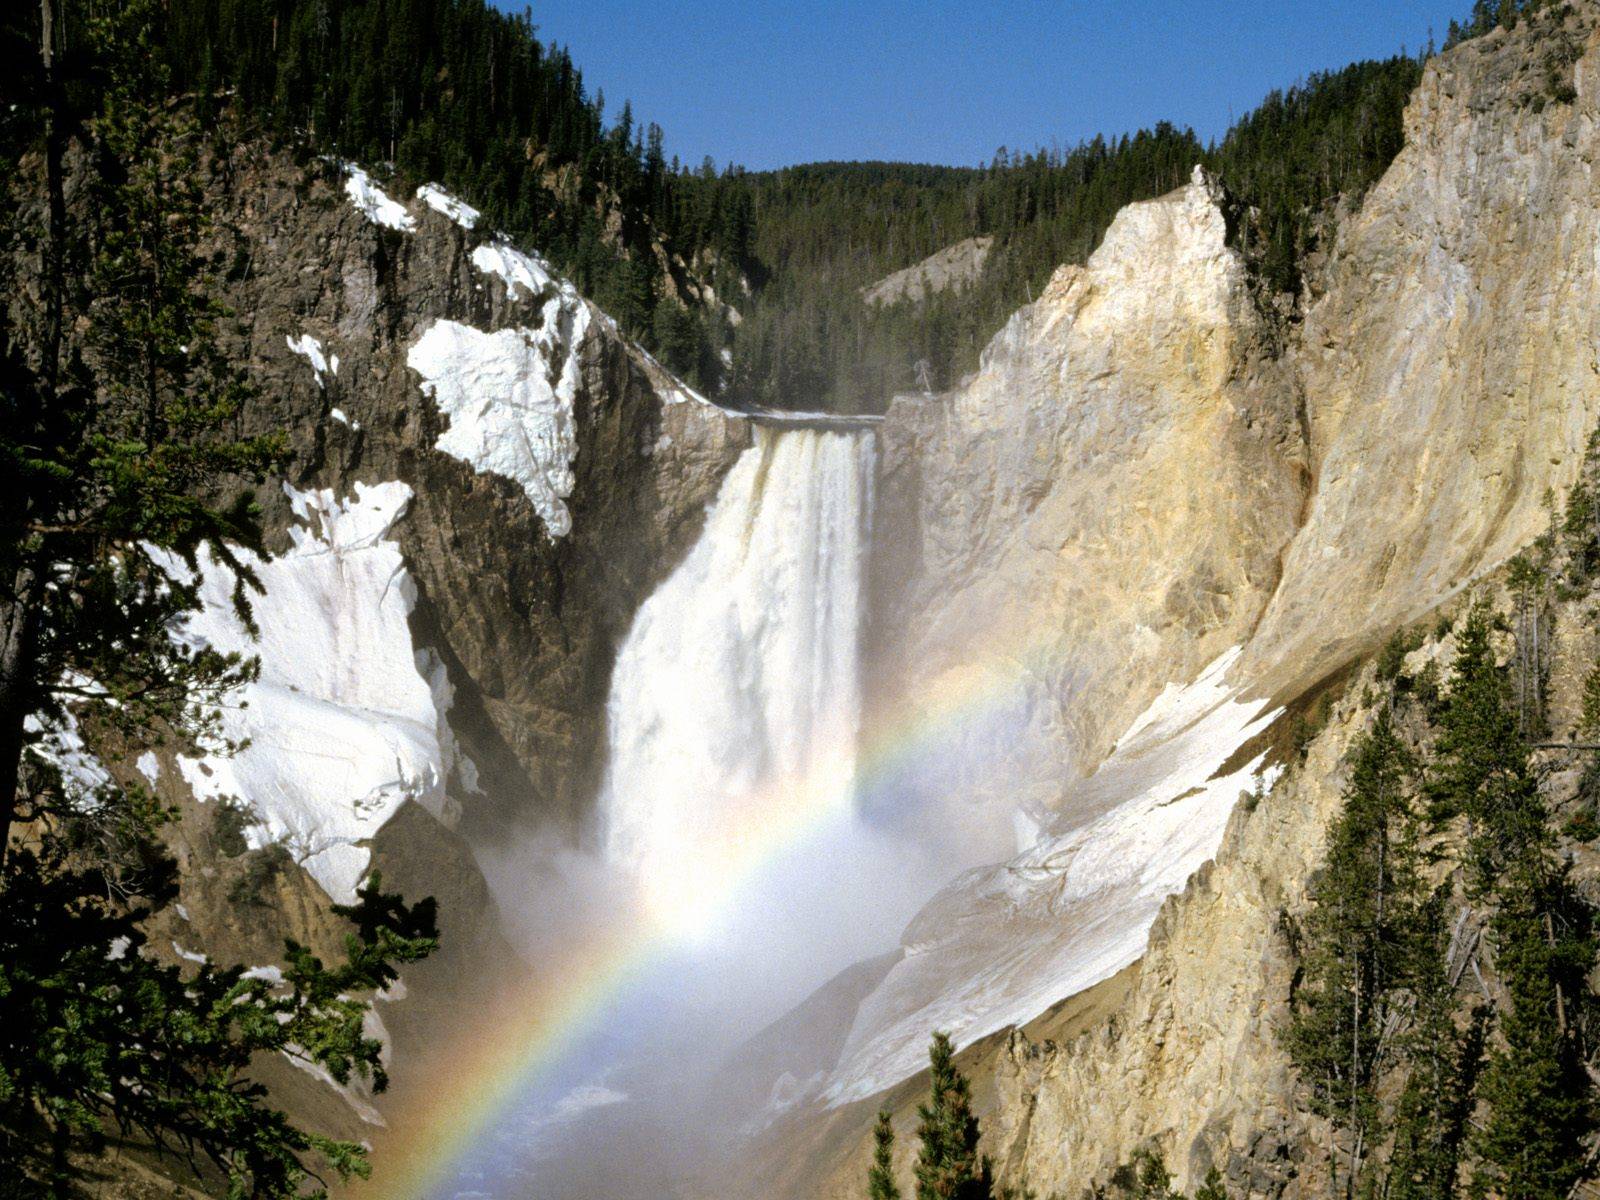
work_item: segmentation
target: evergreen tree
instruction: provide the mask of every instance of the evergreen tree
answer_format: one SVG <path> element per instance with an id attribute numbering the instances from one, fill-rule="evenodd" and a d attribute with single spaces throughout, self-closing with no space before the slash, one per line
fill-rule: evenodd
<path id="1" fill-rule="evenodd" d="M 1590 1001 L 1586 978 L 1595 964 L 1596 949 L 1591 910 L 1571 885 L 1570 866 L 1559 858 L 1545 803 L 1525 764 L 1506 769 L 1518 786 L 1499 789 L 1499 805 L 1490 813 L 1485 837 L 1504 847 L 1494 889 L 1494 960 L 1510 1001 L 1499 1020 L 1499 1041 L 1491 1051 L 1481 1090 L 1490 1112 L 1476 1142 L 1484 1177 L 1505 1200 L 1554 1200 L 1565 1197 L 1585 1172 L 1588 1142 L 1599 1120 L 1586 1067 L 1583 1011 Z"/>
<path id="2" fill-rule="evenodd" d="M 1579 731 L 1590 736 L 1600 733 L 1600 659 L 1597 659 L 1585 678 L 1579 725 Z"/>
<path id="3" fill-rule="evenodd" d="M 874 1129 L 874 1159 L 868 1174 L 868 1200 L 900 1200 L 901 1194 L 895 1181 L 893 1171 L 893 1154 L 894 1134 L 890 1112 L 880 1110 Z"/>
<path id="4" fill-rule="evenodd" d="M 1343 1135 L 1343 1146 L 1330 1146 L 1330 1172 L 1337 1181 L 1342 1153 L 1346 1193 L 1354 1192 L 1371 1146 L 1383 1136 L 1378 1095 L 1379 1073 L 1407 964 L 1408 937 L 1417 920 L 1418 870 L 1417 840 L 1410 782 L 1415 767 L 1385 708 L 1354 750 L 1354 766 L 1341 811 L 1330 826 L 1326 861 L 1312 888 L 1312 909 L 1305 923 L 1303 964 L 1284 1041 L 1306 1090 L 1309 1107 Z"/>
<path id="5" fill-rule="evenodd" d="M 1464 1031 L 1457 1024 L 1458 1001 L 1445 915 L 1450 891 L 1448 883 L 1433 894 L 1419 912 L 1414 927 L 1407 977 L 1412 1003 L 1409 1026 L 1398 1049 L 1410 1067 L 1393 1117 L 1394 1145 L 1388 1169 L 1387 1195 L 1393 1200 L 1450 1200 L 1459 1192 L 1459 1170 L 1482 1052 L 1485 1010 L 1475 1012 Z"/>
<path id="6" fill-rule="evenodd" d="M 1228 1194 L 1220 1171 L 1214 1164 L 1209 1169 L 1199 1188 L 1195 1191 L 1195 1200 L 1228 1200 Z"/>
<path id="7" fill-rule="evenodd" d="M 209 964 L 182 972 L 143 955 L 145 921 L 175 898 L 175 866 L 159 838 L 168 815 L 145 789 L 82 766 L 72 751 L 81 736 L 130 757 L 170 739 L 184 751 L 229 749 L 218 737 L 215 700 L 254 673 L 254 662 L 180 644 L 171 632 L 198 605 L 201 565 L 215 559 L 233 567 L 238 612 L 248 622 L 254 577 L 237 548 L 262 549 L 249 488 L 280 456 L 278 439 L 238 437 L 235 424 L 249 390 L 217 340 L 227 313 L 213 300 L 211 268 L 200 246 L 207 222 L 196 176 L 196 130 L 185 106 L 173 103 L 160 45 L 157 0 L 71 7 L 72 54 L 63 54 L 56 0 L 41 6 L 37 62 L 21 90 L 34 99 L 16 136 L 43 150 L 44 221 L 29 204 L 0 212 L 5 246 L 38 245 L 40 287 L 8 289 L 0 301 L 0 454 L 19 499 L 0 508 L 0 1079 L 0 1165 L 15 1194 L 64 1196 L 78 1149 L 98 1149 L 112 1131 L 192 1163 L 208 1159 L 234 1196 L 299 1196 L 319 1161 L 340 1175 L 365 1171 L 362 1148 L 295 1128 L 246 1074 L 255 1055 L 289 1053 L 343 1081 L 357 1074 L 384 1085 L 379 1043 L 361 1033 L 370 993 L 393 981 L 396 965 L 423 957 L 435 942 L 432 902 L 410 907 L 371 884 L 343 914 L 354 923 L 343 964 L 325 965 L 302 947 L 288 945 L 282 986 Z M 64 165 L 71 142 L 81 144 L 79 203 L 67 207 Z"/>
<path id="8" fill-rule="evenodd" d="M 1449 694 L 1440 717 L 1441 729 L 1429 775 L 1429 792 L 1436 821 L 1464 816 L 1466 823 L 1470 894 L 1481 895 L 1492 889 L 1505 862 L 1520 853 L 1519 848 L 1540 837 L 1546 816 L 1518 729 L 1504 674 L 1496 665 L 1492 646 L 1493 612 L 1486 602 L 1478 601 L 1455 631 L 1457 644 L 1449 678 Z"/>
<path id="9" fill-rule="evenodd" d="M 1573 894 L 1564 864 L 1556 865 L 1542 852 L 1527 855 L 1508 866 L 1494 920 L 1496 965 L 1510 1000 L 1500 1019 L 1500 1043 L 1491 1051 L 1480 1091 L 1490 1113 L 1476 1141 L 1483 1179 L 1504 1200 L 1565 1200 L 1586 1172 L 1589 1139 L 1598 1125 L 1592 1085 L 1587 1073 L 1577 1014 L 1586 997 L 1586 977 L 1596 958 L 1589 909 Z"/>
<path id="10" fill-rule="evenodd" d="M 965 1077 L 953 1064 L 953 1047 L 947 1034 L 935 1032 L 930 1049 L 931 1095 L 928 1102 L 918 1107 L 920 1148 L 915 1170 L 917 1200 L 990 1200 L 993 1190 L 992 1169 L 988 1157 L 978 1154 L 979 1122 L 971 1110 L 970 1087 Z"/>

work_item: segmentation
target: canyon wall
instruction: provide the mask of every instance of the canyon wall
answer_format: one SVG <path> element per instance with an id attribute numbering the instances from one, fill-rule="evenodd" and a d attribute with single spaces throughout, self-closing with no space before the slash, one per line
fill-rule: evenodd
<path id="1" fill-rule="evenodd" d="M 1406 114 L 1406 145 L 1385 176 L 1340 224 L 1291 323 L 1262 316 L 1228 234 L 1229 204 L 1203 177 L 1165 199 L 1125 209 L 1086 268 L 1068 268 L 993 341 L 976 376 L 946 396 L 897 400 L 885 425 L 873 639 L 878 704 L 913 706 L 967 674 L 999 675 L 1000 704 L 962 727 L 966 738 L 908 789 L 997 838 L 1010 802 L 1024 806 L 1017 856 L 954 881 L 910 927 L 887 977 L 862 1000 L 822 1103 L 769 1136 L 802 1144 L 828 1166 L 796 1194 L 844 1195 L 860 1179 L 871 1112 L 886 1098 L 910 1133 L 910 1094 L 880 1089 L 915 1069 L 916 1044 L 941 1027 L 969 1046 L 993 1149 L 1012 1179 L 1073 1195 L 1145 1144 L 1157 1144 L 1188 1188 L 1215 1162 L 1243 1194 L 1294 1194 L 1305 1137 L 1273 1030 L 1283 1015 L 1290 965 L 1276 930 L 1281 912 L 1300 903 L 1342 785 L 1342 757 L 1365 718 L 1356 699 L 1342 700 L 1303 767 L 1282 779 L 1283 711 L 1299 711 L 1399 627 L 1450 603 L 1545 529 L 1600 415 L 1600 195 L 1593 176 L 1600 143 L 1600 52 L 1595 5 L 1584 3 L 1466 43 L 1432 60 Z M 1092 1027 L 1059 1042 L 1014 1031 L 1143 955 L 1126 997 Z"/>

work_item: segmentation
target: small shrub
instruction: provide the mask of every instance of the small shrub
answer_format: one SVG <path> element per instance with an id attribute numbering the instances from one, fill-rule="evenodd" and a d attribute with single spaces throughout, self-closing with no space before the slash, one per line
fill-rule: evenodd
<path id="1" fill-rule="evenodd" d="M 216 802 L 212 820 L 210 836 L 213 847 L 225 857 L 231 859 L 240 857 L 249 850 L 245 832 L 251 821 L 251 814 L 248 806 L 234 798 L 223 798 Z"/>
<path id="2" fill-rule="evenodd" d="M 250 852 L 245 862 L 243 871 L 229 891 L 229 902 L 241 907 L 267 907 L 266 891 L 293 862 L 286 848 L 278 843 L 272 843 L 258 850 Z"/>
<path id="3" fill-rule="evenodd" d="M 1600 836 L 1600 822 L 1591 810 L 1583 810 L 1573 815 L 1564 825 L 1564 832 L 1567 837 L 1575 841 L 1585 843 L 1591 842 Z"/>

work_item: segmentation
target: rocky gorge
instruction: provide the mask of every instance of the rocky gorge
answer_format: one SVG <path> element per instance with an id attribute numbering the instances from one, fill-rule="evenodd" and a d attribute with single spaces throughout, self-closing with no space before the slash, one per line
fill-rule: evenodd
<path id="1" fill-rule="evenodd" d="M 407 893 L 440 898 L 444 945 L 377 1006 L 397 1087 L 386 1099 L 271 1063 L 263 1073 L 286 1106 L 386 1150 L 454 1064 L 440 1050 L 502 1019 L 482 998 L 589 968 L 539 953 L 548 912 L 579 904 L 558 864 L 577 854 L 658 871 L 662 912 L 624 907 L 627 936 L 654 943 L 700 908 L 699 878 L 726 869 L 734 925 L 758 944 L 813 863 L 850 862 L 850 886 L 873 898 L 881 844 L 926 853 L 892 901 L 916 900 L 898 945 L 814 973 L 775 1025 L 735 1047 L 719 1071 L 718 1146 L 672 1184 L 685 1196 L 857 1196 L 877 1111 L 893 1113 L 908 1179 L 924 1046 L 935 1028 L 955 1037 L 1002 1180 L 1074 1197 L 1153 1146 L 1190 1192 L 1216 1167 L 1233 1196 L 1301 1198 L 1324 1186 L 1310 1165 L 1327 1131 L 1302 1110 L 1279 1034 L 1296 968 L 1285 925 L 1304 912 L 1357 738 L 1375 716 L 1373 658 L 1398 630 L 1457 614 L 1474 594 L 1504 595 L 1507 563 L 1543 535 L 1579 477 L 1600 407 L 1600 8 L 1584 0 L 1431 57 L 1406 111 L 1404 149 L 1360 202 L 1343 210 L 1295 305 L 1268 294 L 1240 238 L 1239 202 L 1202 166 L 1174 193 L 1123 208 L 1085 265 L 1063 265 L 951 391 L 898 396 L 880 421 L 724 407 L 676 379 L 535 253 L 488 228 L 469 202 L 433 186 L 391 196 L 359 165 L 243 141 L 206 156 L 212 246 L 255 393 L 239 418 L 244 432 L 285 432 L 289 466 L 261 495 L 271 536 L 259 639 L 227 622 L 226 575 L 184 637 L 261 657 L 261 677 L 228 719 L 238 754 L 127 757 L 95 745 L 102 770 L 149 785 L 182 814 L 170 837 L 185 872 L 180 902 L 151 937 L 162 956 L 271 964 L 286 935 L 328 952 L 340 935 L 333 913 L 372 866 Z M 1591 595 L 1569 595 L 1552 607 L 1551 728 L 1563 739 L 1577 727 L 1583 668 L 1595 658 Z M 617 1078 L 579 1079 L 565 1096 L 623 1108 Z M 1434 634 L 1405 660 L 1412 673 L 1447 655 L 1448 635 Z M 964 242 L 918 289 L 988 253 Z M 794 868 L 776 856 L 807 836 L 819 841 Z M 1566 847 L 1592 888 L 1593 850 Z"/>

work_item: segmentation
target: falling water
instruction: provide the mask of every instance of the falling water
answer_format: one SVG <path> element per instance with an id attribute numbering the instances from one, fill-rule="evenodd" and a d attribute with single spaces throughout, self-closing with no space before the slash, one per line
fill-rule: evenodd
<path id="1" fill-rule="evenodd" d="M 531 878 L 558 878 L 523 901 L 573 927 L 570 943 L 579 947 L 623 932 L 642 949 L 620 987 L 592 1012 L 588 1031 L 530 1085 L 515 1111 L 498 1124 L 485 1150 L 441 1193 L 507 1200 L 644 1200 L 663 1194 L 662 1179 L 702 1165 L 712 1139 L 753 1114 L 746 1109 L 708 1120 L 708 1105 L 733 1103 L 716 1074 L 744 1040 L 843 967 L 889 947 L 927 889 L 911 894 L 900 877 L 904 850 L 857 817 L 853 784 L 862 704 L 858 649 L 876 451 L 871 432 L 762 427 L 726 477 L 691 552 L 638 610 L 613 669 L 607 714 L 609 761 L 596 812 L 592 854 L 528 872 Z M 529 956 L 556 979 L 570 963 L 559 935 Z"/>
<path id="2" fill-rule="evenodd" d="M 692 553 L 641 608 L 616 663 L 607 711 L 611 754 L 600 813 L 606 858 L 635 872 L 647 902 L 691 931 L 711 918 L 725 881 L 721 877 L 771 821 L 793 820 L 796 805 L 809 805 L 818 821 L 848 805 L 860 711 L 858 633 L 874 453 L 871 433 L 762 429 L 728 475 Z"/>

